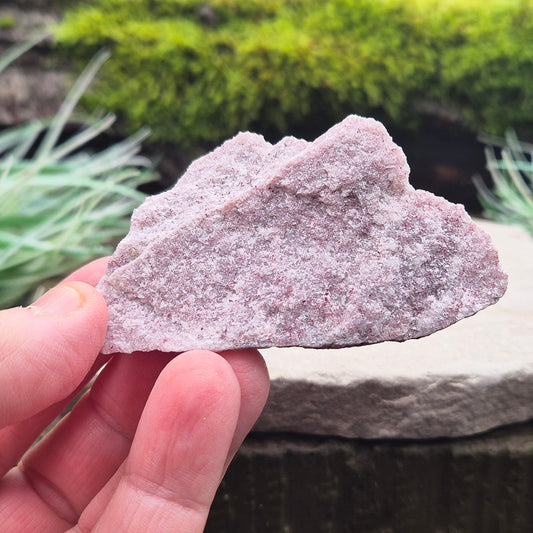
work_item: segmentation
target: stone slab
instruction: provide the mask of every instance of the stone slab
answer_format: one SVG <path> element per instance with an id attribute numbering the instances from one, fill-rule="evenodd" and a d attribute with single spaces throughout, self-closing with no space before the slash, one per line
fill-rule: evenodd
<path id="1" fill-rule="evenodd" d="M 490 234 L 499 253 L 502 267 L 509 275 L 509 286 L 506 294 L 497 304 L 426 338 L 397 343 L 391 342 L 368 346 L 331 350 L 317 350 L 297 348 L 275 348 L 262 350 L 270 371 L 272 383 L 269 401 L 256 427 L 256 431 L 301 433 L 317 435 L 334 435 L 353 438 L 417 438 L 452 437 L 475 434 L 496 427 L 533 419 L 533 239 L 521 228 L 484 221 L 476 221 Z"/>

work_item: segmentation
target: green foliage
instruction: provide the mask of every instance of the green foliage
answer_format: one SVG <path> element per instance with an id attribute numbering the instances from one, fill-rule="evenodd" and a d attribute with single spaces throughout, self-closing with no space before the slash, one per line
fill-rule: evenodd
<path id="1" fill-rule="evenodd" d="M 494 190 L 489 189 L 482 179 L 478 176 L 474 177 L 474 181 L 479 193 L 479 197 L 488 218 L 506 223 L 521 225 L 533 236 L 533 144 L 524 143 L 519 141 L 514 131 L 509 130 L 503 139 L 495 137 L 485 137 L 481 139 L 487 144 L 486 152 L 487 167 L 491 175 L 494 185 Z"/>
<path id="2" fill-rule="evenodd" d="M 433 87 L 432 95 L 459 111 L 466 123 L 476 130 L 501 134 L 510 127 L 533 134 L 533 87 L 531 83 L 533 72 L 533 4 L 528 0 L 472 0 L 466 1 L 451 0 L 445 3 L 435 2 L 432 32 L 439 37 L 440 47 L 438 87 Z"/>
<path id="3" fill-rule="evenodd" d="M 70 8 L 55 33 L 62 50 L 84 61 L 102 45 L 112 48 L 114 60 L 105 67 L 103 77 L 91 99 L 117 112 L 130 130 L 145 124 L 152 126 L 154 139 L 177 142 L 183 147 L 218 142 L 241 129 L 252 129 L 277 135 L 315 124 L 327 125 L 351 112 L 376 116 L 390 125 L 403 128 L 415 125 L 420 107 L 434 106 L 458 114 L 468 127 L 498 133 L 509 126 L 533 132 L 533 86 L 529 81 L 533 73 L 533 4 L 528 0 L 344 0 L 87 0 Z"/>
<path id="4" fill-rule="evenodd" d="M 0 308 L 19 303 L 43 281 L 65 274 L 93 258 L 108 254 L 112 251 L 114 243 L 128 231 L 130 213 L 145 197 L 135 189 L 138 185 L 155 178 L 148 161 L 137 155 L 141 141 L 149 133 L 145 130 L 125 140 L 96 153 L 90 153 L 84 149 L 86 144 L 111 126 L 114 120 L 112 115 L 85 118 L 78 132 L 63 140 L 64 129 L 80 97 L 107 56 L 99 53 L 90 63 L 74 85 L 57 114 L 51 120 L 30 123 L 0 131 Z M 12 48 L 0 60 L 0 71 L 32 45 L 35 41 Z"/>
<path id="5" fill-rule="evenodd" d="M 4 30 L 11 29 L 15 28 L 17 25 L 17 21 L 14 16 L 8 15 L 0 15 L 0 29 Z"/>

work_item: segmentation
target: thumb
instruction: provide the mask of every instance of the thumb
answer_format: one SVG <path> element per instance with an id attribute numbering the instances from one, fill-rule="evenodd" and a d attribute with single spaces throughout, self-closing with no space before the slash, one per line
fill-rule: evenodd
<path id="1" fill-rule="evenodd" d="M 103 297 L 91 286 L 82 282 L 69 281 L 53 288 L 28 308 L 16 308 L 0 311 L 0 427 L 22 420 L 67 397 L 81 382 L 92 366 L 103 344 L 107 321 L 107 309 Z"/>

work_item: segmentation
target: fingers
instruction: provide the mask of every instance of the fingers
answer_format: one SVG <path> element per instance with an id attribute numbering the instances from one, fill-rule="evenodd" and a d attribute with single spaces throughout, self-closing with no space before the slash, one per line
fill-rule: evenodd
<path id="1" fill-rule="evenodd" d="M 241 391 L 237 377 L 230 364 L 217 354 L 205 351 L 193 351 L 184 353 L 169 363 L 157 380 L 144 411 L 121 478 L 111 500 L 92 531 L 127 531 L 131 533 L 150 531 L 186 531 L 190 533 L 203 531 L 209 508 L 224 471 L 228 455 L 237 428 L 241 404 Z M 80 520 L 80 531 L 87 530 Z"/>
<path id="2" fill-rule="evenodd" d="M 239 412 L 236 426 L 222 467 L 223 472 L 226 468 L 231 458 L 242 441 L 259 416 L 268 395 L 269 381 L 268 373 L 263 359 L 257 350 L 241 350 L 226 352 L 222 354 L 231 367 L 239 385 L 241 399 Z M 125 470 L 124 462 L 107 484 L 105 488 L 96 495 L 84 512 L 80 519 L 79 526 L 75 531 L 79 532 L 92 531 L 95 525 L 103 513 L 120 483 Z M 206 365 L 205 360 L 197 359 L 189 363 L 197 365 L 201 371 Z M 156 403 L 155 412 L 159 409 L 157 407 L 158 398 L 155 394 L 150 397 L 150 403 Z M 164 376 L 168 372 L 174 373 L 180 368 L 165 369 Z M 99 468 L 98 464 L 94 463 L 93 468 Z M 175 439 L 182 438 L 178 434 Z M 178 358 L 183 358 L 185 353 Z M 197 354 L 202 352 L 192 352 Z M 138 434 L 136 439 L 140 438 Z"/>
<path id="3" fill-rule="evenodd" d="M 115 356 L 98 377 L 90 390 L 67 417 L 22 461 L 22 468 L 25 479 L 42 500 L 49 502 L 50 511 L 55 513 L 70 523 L 76 523 L 80 514 L 94 496 L 112 476 L 127 456 L 140 416 L 157 376 L 173 356 L 168 354 L 139 354 Z"/>
<path id="4" fill-rule="evenodd" d="M 20 472 L 14 469 L 0 480 L 0 519 L 2 533 L 55 533 L 68 530 L 69 524 L 56 515 L 50 512 L 47 503 L 40 499 L 35 492 L 29 489 Z"/>
<path id="5" fill-rule="evenodd" d="M 29 308 L 17 308 L 0 311 L 0 407 L 0 428 L 36 414 L 45 408 L 67 397 L 82 381 L 91 368 L 103 343 L 107 321 L 107 310 L 103 297 L 90 285 L 76 281 L 68 281 L 50 290 Z"/>
<path id="6" fill-rule="evenodd" d="M 110 357 L 100 355 L 87 375 L 77 389 L 64 399 L 19 422 L 0 429 L 0 476 L 15 465 L 26 450 L 42 432 L 62 411 L 83 387 L 105 363 Z M 92 262 L 73 273 L 65 281 L 82 281 L 94 286 L 99 281 L 105 270 L 109 258 L 103 258 Z"/>
<path id="7" fill-rule="evenodd" d="M 20 494 L 14 499 L 8 499 L 11 519 L 3 522 L 6 527 L 11 523 L 16 524 L 29 509 L 43 501 L 47 502 L 46 513 L 41 509 L 43 523 L 50 524 L 50 532 L 60 524 L 74 523 L 78 514 L 118 468 L 117 473 L 84 511 L 76 531 L 91 531 L 111 500 L 115 502 L 115 511 L 109 509 L 110 531 L 115 529 L 114 521 L 121 520 L 130 497 L 119 497 L 125 486 L 135 491 L 124 479 L 130 479 L 132 468 L 129 461 L 126 468 L 119 468 L 129 452 L 129 445 L 148 394 L 159 372 L 172 356 L 168 354 L 137 354 L 116 357 L 101 373 L 89 394 L 61 424 L 24 461 L 23 473 L 17 483 L 26 486 L 24 505 L 19 507 Z M 225 353 L 226 362 L 215 354 L 201 351 L 182 355 L 172 362 L 159 379 L 143 415 L 144 429 L 139 428 L 136 435 L 137 454 L 146 459 L 149 468 L 175 471 L 174 482 L 184 484 L 175 496 L 192 500 L 203 493 L 199 513 L 186 519 L 187 529 L 199 524 L 197 531 L 202 530 L 210 503 L 231 455 L 259 414 L 268 390 L 268 378 L 263 360 L 254 349 Z M 191 438 L 186 423 L 182 428 L 180 420 L 189 415 L 189 426 L 194 423 L 194 416 L 202 420 L 202 412 L 217 413 L 222 422 Z M 201 463 L 206 456 L 217 463 L 199 482 L 201 490 L 196 486 L 191 487 L 191 478 L 196 479 L 194 460 Z M 175 504 L 162 501 L 159 510 L 160 516 L 167 516 L 173 525 L 182 523 L 182 514 L 173 517 Z M 218 401 L 228 408 L 228 391 L 231 405 L 237 405 L 239 409 L 231 408 L 234 422 L 215 406 L 205 406 L 207 401 Z M 168 448 L 180 440 L 193 449 L 188 458 L 179 445 L 174 452 Z M 175 425 L 166 431 L 160 417 L 167 418 Z M 147 456 L 146 449 L 155 438 L 157 449 Z M 158 490 L 176 490 L 166 487 L 164 477 Z M 181 405 L 180 395 L 185 395 L 189 405 Z M 216 451 L 201 449 L 206 444 L 214 447 Z M 107 522 L 101 522 L 102 530 L 108 530 Z M 177 464 L 182 470 L 177 470 L 167 464 Z M 175 363 L 180 359 L 184 361 L 180 366 Z M 182 477 L 183 471 L 193 473 Z M 213 387 L 213 374 L 217 376 Z"/>
<path id="8" fill-rule="evenodd" d="M 95 363 L 90 371 L 76 390 L 71 393 L 68 397 L 52 405 L 29 418 L 8 426 L 0 430 L 0 476 L 4 475 L 6 472 L 17 464 L 22 456 L 43 431 L 50 425 L 75 398 L 110 357 L 106 355 L 99 355 Z"/>
<path id="9" fill-rule="evenodd" d="M 236 429 L 228 455 L 225 467 L 226 468 L 246 436 L 257 420 L 264 407 L 268 397 L 270 381 L 267 368 L 263 358 L 256 349 L 226 351 L 221 354 L 231 366 L 238 380 L 241 392 L 241 408 Z"/>

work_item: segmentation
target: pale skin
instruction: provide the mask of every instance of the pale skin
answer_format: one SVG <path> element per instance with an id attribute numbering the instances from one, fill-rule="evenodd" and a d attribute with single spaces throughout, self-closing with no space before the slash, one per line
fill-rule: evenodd
<path id="1" fill-rule="evenodd" d="M 3 477 L 0 483 L 0 522 L 3 532 L 29 533 L 84 532 L 203 532 L 214 495 L 230 461 L 261 412 L 268 393 L 268 374 L 263 360 L 257 350 L 240 350 L 221 353 L 199 350 L 177 354 L 158 353 L 104 356 L 99 354 L 105 334 L 108 313 L 104 300 L 94 287 L 105 271 L 106 259 L 101 259 L 80 269 L 30 307 L 0 311 L 0 466 Z M 64 408 L 105 363 L 107 363 L 90 390 L 63 421 L 41 441 L 28 451 L 33 441 Z"/>

